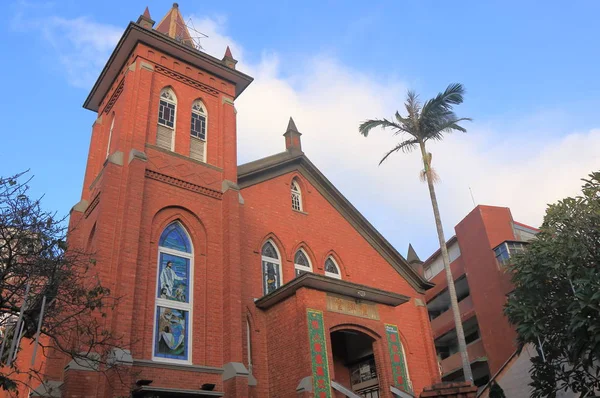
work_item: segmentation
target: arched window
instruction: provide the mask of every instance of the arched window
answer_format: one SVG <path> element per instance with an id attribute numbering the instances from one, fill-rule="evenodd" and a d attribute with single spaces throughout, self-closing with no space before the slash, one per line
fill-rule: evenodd
<path id="1" fill-rule="evenodd" d="M 195 100 L 192 105 L 191 124 L 190 135 L 191 133 L 190 157 L 196 160 L 205 161 L 206 157 L 207 120 L 207 112 L 205 106 L 201 100 Z"/>
<path id="2" fill-rule="evenodd" d="M 113 111 L 112 115 L 112 119 L 109 131 L 108 141 L 107 145 L 106 154 L 106 159 L 110 154 L 110 149 L 113 132 L 115 121 L 115 114 Z"/>
<path id="3" fill-rule="evenodd" d="M 339 279 L 341 279 L 341 273 L 339 267 L 333 258 L 331 256 L 326 259 L 325 264 L 325 275 L 331 277 Z"/>
<path id="4" fill-rule="evenodd" d="M 176 109 L 177 99 L 172 89 L 167 87 L 161 90 L 159 102 L 158 122 L 157 139 L 157 146 L 169 150 L 173 150 L 174 133 L 176 118 Z"/>
<path id="5" fill-rule="evenodd" d="M 296 252 L 294 259 L 295 273 L 296 277 L 308 272 L 312 272 L 312 266 L 308 257 L 304 251 L 301 249 Z"/>
<path id="6" fill-rule="evenodd" d="M 167 226 L 160 236 L 158 251 L 157 283 L 155 305 L 154 343 L 153 358 L 166 361 L 191 363 L 190 333 L 193 285 L 193 248 L 189 237 L 183 226 L 178 222 L 173 222 Z"/>
<path id="7" fill-rule="evenodd" d="M 291 190 L 292 208 L 297 211 L 302 211 L 302 196 L 300 187 L 297 181 L 294 179 L 293 181 L 292 179 Z"/>
<path id="8" fill-rule="evenodd" d="M 281 263 L 279 254 L 277 248 L 271 241 L 267 241 L 262 248 L 262 262 L 263 284 L 263 291 L 265 295 L 270 293 L 281 286 Z"/>

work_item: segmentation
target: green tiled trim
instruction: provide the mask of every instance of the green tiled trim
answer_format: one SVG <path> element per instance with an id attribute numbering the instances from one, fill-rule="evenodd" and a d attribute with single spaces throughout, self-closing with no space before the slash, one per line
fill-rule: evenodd
<path id="1" fill-rule="evenodd" d="M 405 361 L 403 357 L 403 352 L 398 332 L 398 327 L 395 325 L 385 324 L 386 335 L 387 339 L 388 349 L 392 366 L 392 369 L 394 386 L 408 392 L 411 392 L 410 384 L 407 378 L 407 371 L 405 365 Z"/>
<path id="2" fill-rule="evenodd" d="M 328 368 L 327 349 L 324 326 L 323 313 L 320 311 L 309 309 L 307 311 L 308 328 L 312 367 L 313 391 L 315 398 L 331 398 L 331 386 Z"/>

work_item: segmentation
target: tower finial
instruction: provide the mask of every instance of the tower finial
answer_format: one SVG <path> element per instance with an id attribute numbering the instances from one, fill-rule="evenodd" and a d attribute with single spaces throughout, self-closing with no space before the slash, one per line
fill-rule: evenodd
<path id="1" fill-rule="evenodd" d="M 196 47 L 187 27 L 179 10 L 178 3 L 173 3 L 172 7 L 159 23 L 155 30 L 168 36 L 186 45 L 196 48 Z"/>
<path id="2" fill-rule="evenodd" d="M 152 19 L 150 15 L 149 9 L 146 5 L 146 7 L 143 13 L 143 14 L 138 17 L 137 23 L 143 27 L 151 30 L 154 25 L 155 21 L 153 20 Z"/>
<path id="3" fill-rule="evenodd" d="M 222 58 L 222 62 L 228 67 L 232 69 L 235 69 L 235 67 L 238 61 L 234 59 L 231 50 L 229 46 L 227 46 L 224 57 Z"/>
<path id="4" fill-rule="evenodd" d="M 298 151 L 302 153 L 301 144 L 301 134 L 298 130 L 292 117 L 290 117 L 287 128 L 286 132 L 284 134 L 286 145 L 286 150 L 290 152 Z"/>

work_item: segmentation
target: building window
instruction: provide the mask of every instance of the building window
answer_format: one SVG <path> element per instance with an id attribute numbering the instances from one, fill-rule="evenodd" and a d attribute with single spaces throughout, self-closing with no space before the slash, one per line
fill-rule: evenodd
<path id="1" fill-rule="evenodd" d="M 511 263 L 510 258 L 516 255 L 524 252 L 526 243 L 522 242 L 509 241 L 505 241 L 494 249 L 495 254 L 497 261 L 500 266 L 505 266 Z"/>
<path id="2" fill-rule="evenodd" d="M 187 232 L 179 222 L 174 222 L 166 227 L 159 239 L 157 281 L 155 307 L 154 344 L 153 355 L 154 359 L 176 362 L 184 362 L 191 363 L 190 340 L 193 282 L 193 249 Z"/>
<path id="3" fill-rule="evenodd" d="M 292 182 L 291 186 L 291 190 L 292 208 L 297 211 L 302 211 L 302 196 L 301 192 L 300 187 L 297 181 L 294 179 Z"/>
<path id="4" fill-rule="evenodd" d="M 206 124 L 207 116 L 204 104 L 199 100 L 195 100 L 192 107 L 191 130 L 191 135 L 204 141 L 206 140 Z"/>
<path id="5" fill-rule="evenodd" d="M 168 150 L 173 150 L 175 136 L 174 132 L 175 128 L 176 112 L 176 105 L 177 101 L 174 92 L 169 88 L 164 88 L 160 94 L 159 107 L 158 124 L 156 141 L 156 145 L 161 148 Z"/>
<path id="6" fill-rule="evenodd" d="M 158 123 L 162 125 L 173 129 L 174 128 L 176 108 L 176 98 L 173 92 L 170 88 L 166 88 L 161 91 L 159 105 L 159 110 Z"/>
<path id="7" fill-rule="evenodd" d="M 263 291 L 265 295 L 269 294 L 281 286 L 281 263 L 277 248 L 271 241 L 267 241 L 263 246 L 262 251 L 262 262 L 263 284 Z"/>
<path id="8" fill-rule="evenodd" d="M 312 272 L 312 266 L 308 257 L 304 251 L 301 249 L 296 252 L 294 259 L 295 273 L 296 277 L 308 272 Z"/>
<path id="9" fill-rule="evenodd" d="M 341 279 L 341 274 L 339 268 L 339 267 L 335 261 L 332 257 L 328 257 L 326 261 L 325 262 L 325 275 L 334 278 Z"/>
<path id="10" fill-rule="evenodd" d="M 190 135 L 191 133 L 190 151 L 190 157 L 193 159 L 204 162 L 206 161 L 206 148 L 207 126 L 207 112 L 205 106 L 201 100 L 195 100 L 192 106 L 191 122 Z"/>

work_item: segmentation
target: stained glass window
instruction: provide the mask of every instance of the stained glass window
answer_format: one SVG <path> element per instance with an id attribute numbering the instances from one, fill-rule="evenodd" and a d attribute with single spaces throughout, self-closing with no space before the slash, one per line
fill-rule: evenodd
<path id="1" fill-rule="evenodd" d="M 325 262 L 325 275 L 328 276 L 339 279 L 341 279 L 341 275 L 338 266 L 332 257 L 328 257 L 326 261 Z"/>
<path id="2" fill-rule="evenodd" d="M 193 262 L 191 242 L 183 226 L 178 221 L 168 225 L 162 233 L 159 240 L 156 298 L 155 303 L 156 314 L 155 316 L 153 357 L 158 360 L 181 362 L 191 363 L 189 325 L 191 321 L 191 306 L 193 287 Z"/>
<path id="3" fill-rule="evenodd" d="M 270 293 L 280 287 L 281 283 L 281 265 L 277 251 L 273 243 L 269 241 L 263 245 L 262 252 L 262 263 L 263 285 L 263 291 L 265 295 Z"/>
<path id="4" fill-rule="evenodd" d="M 204 104 L 200 100 L 196 100 L 192 106 L 191 129 L 191 135 L 204 141 L 206 140 L 206 124 L 207 116 Z"/>
<path id="5" fill-rule="evenodd" d="M 297 277 L 305 273 L 312 271 L 312 267 L 310 262 L 307 256 L 302 249 L 301 249 L 296 252 L 294 259 L 295 271 L 295 276 Z"/>
<path id="6" fill-rule="evenodd" d="M 265 243 L 262 249 L 262 253 L 263 257 L 268 257 L 273 259 L 277 259 L 279 258 L 276 250 L 273 244 L 270 241 Z"/>
<path id="7" fill-rule="evenodd" d="M 158 123 L 165 126 L 170 128 L 174 128 L 175 117 L 176 109 L 176 98 L 173 92 L 170 88 L 166 88 L 161 91 L 159 105 L 159 110 Z"/>
<path id="8" fill-rule="evenodd" d="M 191 246 L 189 240 L 180 223 L 175 222 L 169 225 L 163 232 L 160 237 L 159 244 L 162 247 L 189 253 L 191 252 Z"/>
<path id="9" fill-rule="evenodd" d="M 293 209 L 298 211 L 302 211 L 302 202 L 301 191 L 299 186 L 296 180 L 293 180 L 291 186 L 291 191 L 292 207 Z"/>

